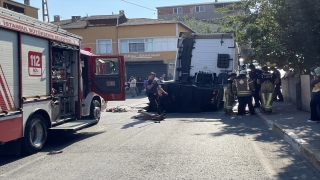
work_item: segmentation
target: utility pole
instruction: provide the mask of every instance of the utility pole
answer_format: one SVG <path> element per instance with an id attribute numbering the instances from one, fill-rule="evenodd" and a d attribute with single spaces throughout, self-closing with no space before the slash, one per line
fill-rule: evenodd
<path id="1" fill-rule="evenodd" d="M 46 16 L 47 18 L 47 22 L 50 22 L 49 13 L 48 4 L 47 0 L 42 0 L 42 9 L 43 17 L 43 21 L 46 21 Z"/>

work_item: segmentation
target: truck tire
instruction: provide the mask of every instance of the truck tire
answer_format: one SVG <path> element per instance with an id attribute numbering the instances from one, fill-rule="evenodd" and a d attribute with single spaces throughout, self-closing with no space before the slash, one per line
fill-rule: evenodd
<path id="1" fill-rule="evenodd" d="M 222 106 L 223 94 L 219 93 L 222 91 L 219 91 L 217 95 L 216 102 L 214 104 L 214 108 L 213 106 L 214 111 L 219 110 L 221 107 Z"/>
<path id="2" fill-rule="evenodd" d="M 34 115 L 30 116 L 28 121 L 27 122 L 25 130 L 24 136 L 22 139 L 22 153 L 25 154 L 33 154 L 41 150 L 47 138 L 47 127 L 45 123 L 45 120 L 41 115 L 37 114 L 32 114 Z"/>
<path id="3" fill-rule="evenodd" d="M 94 119 L 98 122 L 94 123 L 97 124 L 99 121 L 101 117 L 101 106 L 99 101 L 95 99 L 93 100 L 92 100 L 90 108 L 90 113 L 89 117 L 90 119 Z"/>

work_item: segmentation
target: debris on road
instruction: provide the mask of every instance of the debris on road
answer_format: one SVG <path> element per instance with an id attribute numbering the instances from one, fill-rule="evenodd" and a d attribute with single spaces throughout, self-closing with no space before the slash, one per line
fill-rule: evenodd
<path id="1" fill-rule="evenodd" d="M 48 155 L 52 155 L 59 154 L 63 152 L 62 150 L 56 151 L 52 150 L 54 151 L 50 151 L 48 154 Z"/>
<path id="2" fill-rule="evenodd" d="M 114 112 L 112 113 L 119 112 L 129 112 L 125 109 L 127 108 L 121 108 L 118 106 L 119 107 L 115 107 L 107 109 L 106 112 Z"/>
<path id="3" fill-rule="evenodd" d="M 162 113 L 162 115 L 152 114 L 142 110 L 138 110 L 138 113 L 141 113 L 138 115 L 133 117 L 136 119 L 145 120 L 154 120 L 156 124 L 157 123 L 161 123 L 159 122 L 162 121 L 166 118 L 165 117 Z"/>

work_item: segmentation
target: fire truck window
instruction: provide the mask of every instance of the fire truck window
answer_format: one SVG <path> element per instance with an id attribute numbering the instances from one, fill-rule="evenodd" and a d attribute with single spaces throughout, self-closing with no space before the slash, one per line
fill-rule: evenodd
<path id="1" fill-rule="evenodd" d="M 96 65 L 96 69 L 95 74 L 98 75 L 104 75 L 119 74 L 119 60 L 115 58 L 110 59 L 98 58 L 97 58 L 95 62 Z"/>

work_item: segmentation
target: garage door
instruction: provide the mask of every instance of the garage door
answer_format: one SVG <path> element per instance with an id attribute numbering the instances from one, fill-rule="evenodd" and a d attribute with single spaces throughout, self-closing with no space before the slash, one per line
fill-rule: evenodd
<path id="1" fill-rule="evenodd" d="M 166 74 L 167 76 L 167 64 L 166 64 L 162 61 L 149 61 L 147 62 L 126 62 L 126 80 L 128 80 L 130 76 L 134 76 L 138 78 L 140 77 L 143 79 L 144 79 L 149 76 L 150 72 L 155 72 L 157 77 L 161 77 L 162 74 Z"/>

